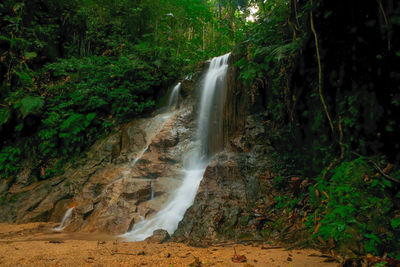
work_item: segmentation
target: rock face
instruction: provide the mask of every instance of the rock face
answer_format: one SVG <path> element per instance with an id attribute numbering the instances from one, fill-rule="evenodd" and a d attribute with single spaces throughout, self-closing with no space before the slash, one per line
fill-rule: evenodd
<path id="1" fill-rule="evenodd" d="M 71 220 L 66 229 L 71 231 L 104 232 L 115 234 L 121 234 L 128 230 L 136 223 L 158 211 L 165 203 L 169 196 L 169 192 L 180 183 L 182 165 L 184 152 L 191 147 L 191 137 L 194 125 L 193 114 L 193 101 L 189 96 L 183 108 L 170 113 L 157 114 L 149 118 L 138 119 L 122 126 L 120 130 L 105 139 L 95 143 L 82 160 L 67 166 L 63 175 L 47 180 L 27 185 L 30 173 L 28 168 L 23 170 L 18 176 L 17 182 L 10 187 L 3 181 L 0 185 L 1 192 L 5 192 L 5 204 L 0 207 L 0 221 L 21 223 L 36 221 L 50 221 L 59 222 L 64 215 L 66 210 L 72 205 L 76 206 Z"/>
<path id="2" fill-rule="evenodd" d="M 165 114 L 161 114 L 150 120 L 146 120 L 125 127 L 126 137 L 121 139 L 130 146 L 122 146 L 122 151 L 128 151 L 133 148 L 134 154 L 124 154 L 120 156 L 128 159 L 125 164 L 111 165 L 93 174 L 79 193 L 75 195 L 74 200 L 76 204 L 76 213 L 67 230 L 91 232 L 106 232 L 116 234 L 124 233 L 136 223 L 158 211 L 169 198 L 169 194 L 180 182 L 182 164 L 183 160 L 182 156 L 190 140 L 191 127 L 191 109 L 183 108 L 167 118 Z M 139 140 L 142 145 L 135 148 L 136 144 L 132 145 L 135 140 Z"/>
<path id="3" fill-rule="evenodd" d="M 276 161 L 271 158 L 273 147 L 266 145 L 267 136 L 262 122 L 265 118 L 264 114 L 247 116 L 244 135 L 233 137 L 229 148 L 217 154 L 206 170 L 194 203 L 185 214 L 184 218 L 180 223 L 178 229 L 173 235 L 173 239 L 177 241 L 188 241 L 194 245 L 203 245 L 220 240 L 260 239 L 259 231 L 265 221 L 265 217 L 257 211 L 257 206 L 264 207 L 273 204 L 273 200 L 265 192 L 271 191 L 273 174 L 271 172 Z"/>
<path id="4" fill-rule="evenodd" d="M 170 235 L 169 234 L 166 230 L 160 229 L 153 231 L 153 235 L 145 239 L 145 241 L 155 243 L 161 243 L 159 244 L 166 242 L 170 239 Z"/>
<path id="5" fill-rule="evenodd" d="M 137 222 L 150 217 L 163 207 L 170 196 L 170 192 L 179 185 L 182 175 L 183 155 L 192 148 L 195 140 L 196 106 L 190 96 L 180 108 L 169 114 L 155 114 L 150 118 L 137 119 L 123 126 L 112 135 L 94 144 L 85 158 L 73 164 L 68 165 L 64 174 L 54 178 L 29 185 L 30 169 L 25 167 L 12 187 L 0 180 L 0 193 L 5 195 L 6 204 L 0 207 L 0 221 L 7 222 L 60 221 L 69 207 L 75 206 L 72 217 L 66 229 L 70 231 L 101 232 L 120 234 L 130 230 Z M 218 137 L 210 145 L 210 151 L 219 151 L 224 147 L 223 151 L 216 154 L 206 170 L 194 203 L 187 211 L 172 239 L 180 241 L 188 241 L 196 245 L 202 245 L 218 240 L 260 238 L 260 229 L 268 219 L 262 209 L 274 204 L 273 197 L 265 192 L 271 192 L 274 166 L 275 162 L 271 157 L 274 151 L 268 143 L 268 114 L 256 112 L 258 104 L 253 102 L 252 95 L 237 83 L 234 67 L 230 66 L 227 77 L 227 88 L 220 94 L 226 94 L 226 100 L 214 105 L 221 105 L 221 114 L 218 118 Z M 153 242 L 163 242 L 169 237 L 161 230 L 157 230 L 149 240 Z M 190 95 L 193 84 L 182 82 L 183 97 Z"/>
<path id="6" fill-rule="evenodd" d="M 271 126 L 269 122 L 268 113 L 263 111 L 262 100 L 254 98 L 257 88 L 245 88 L 238 82 L 235 68 L 230 64 L 227 77 L 226 100 L 223 107 L 222 126 L 222 140 L 224 151 L 217 153 L 213 160 L 207 168 L 194 203 L 187 211 L 177 230 L 172 237 L 175 241 L 187 241 L 194 245 L 203 245 L 220 240 L 227 240 L 260 239 L 265 238 L 260 231 L 269 218 L 266 214 L 266 207 L 273 207 L 274 203 L 273 193 L 265 194 L 273 191 L 273 184 L 274 172 L 279 169 L 277 165 L 277 159 L 273 158 L 274 150 L 270 144 L 268 133 Z M 234 60 L 234 54 L 230 60 Z"/>

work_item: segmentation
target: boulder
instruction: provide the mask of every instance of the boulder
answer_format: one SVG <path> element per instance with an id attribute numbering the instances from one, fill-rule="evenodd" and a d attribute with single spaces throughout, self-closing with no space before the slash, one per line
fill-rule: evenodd
<path id="1" fill-rule="evenodd" d="M 169 233 L 165 230 L 161 229 L 158 229 L 153 232 L 153 235 L 145 239 L 146 242 L 153 243 L 161 243 L 159 244 L 166 242 L 170 239 L 170 237 Z"/>

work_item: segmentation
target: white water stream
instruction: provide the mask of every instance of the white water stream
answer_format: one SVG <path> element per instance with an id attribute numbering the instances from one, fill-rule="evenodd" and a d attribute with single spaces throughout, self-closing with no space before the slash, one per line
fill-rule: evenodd
<path id="1" fill-rule="evenodd" d="M 180 186 L 173 194 L 171 198 L 164 208 L 159 211 L 156 215 L 148 219 L 143 220 L 136 224 L 132 230 L 123 235 L 128 241 L 140 241 L 152 235 L 154 230 L 161 229 L 167 230 L 171 235 L 177 228 L 179 223 L 183 218 L 185 212 L 193 203 L 200 183 L 202 179 L 209 160 L 209 156 L 207 151 L 208 141 L 210 137 L 210 120 L 213 112 L 212 105 L 219 82 L 225 82 L 228 65 L 228 60 L 230 53 L 213 59 L 204 79 L 204 84 L 202 89 L 197 130 L 197 144 L 194 150 L 188 153 L 186 165 L 183 170 L 184 177 Z M 175 88 L 170 97 L 172 98 Z M 180 87 L 180 83 L 176 87 Z"/>
<path id="2" fill-rule="evenodd" d="M 179 98 L 179 91 L 181 87 L 181 83 L 179 82 L 173 89 L 170 96 L 167 109 L 170 110 L 173 108 L 175 108 L 177 106 Z"/>
<path id="3" fill-rule="evenodd" d="M 69 219 L 70 219 L 72 215 L 72 211 L 74 210 L 74 207 L 72 207 L 68 209 L 65 214 L 59 226 L 58 226 L 52 229 L 55 231 L 61 231 L 68 225 Z"/>

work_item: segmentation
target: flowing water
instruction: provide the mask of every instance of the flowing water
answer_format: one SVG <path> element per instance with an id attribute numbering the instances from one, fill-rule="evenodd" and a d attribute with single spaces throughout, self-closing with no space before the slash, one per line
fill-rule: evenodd
<path id="1" fill-rule="evenodd" d="M 204 79 L 202 88 L 197 129 L 197 144 L 194 150 L 187 154 L 188 161 L 184 164 L 182 183 L 179 188 L 173 193 L 171 198 L 164 208 L 159 211 L 156 215 L 149 219 L 145 219 L 134 225 L 134 228 L 129 232 L 123 235 L 128 241 L 140 241 L 152 235 L 154 230 L 161 229 L 167 230 L 171 234 L 176 230 L 186 211 L 193 203 L 196 194 L 211 155 L 208 147 L 210 143 L 209 140 L 214 137 L 210 128 L 214 126 L 212 122 L 213 118 L 221 116 L 219 114 L 215 115 L 215 113 L 220 113 L 221 107 L 217 105 L 221 100 L 215 100 L 215 96 L 225 96 L 222 93 L 216 94 L 221 87 L 224 88 L 226 83 L 226 76 L 228 65 L 228 60 L 230 53 L 219 57 L 213 58 Z"/>
<path id="2" fill-rule="evenodd" d="M 133 168 L 139 160 L 143 157 L 144 153 L 148 150 L 149 147 L 147 146 L 148 147 L 144 147 L 146 148 L 141 151 L 143 152 L 140 152 L 138 156 L 131 162 L 130 167 L 131 168 Z"/>
<path id="3" fill-rule="evenodd" d="M 153 182 L 151 182 L 150 185 L 151 189 L 151 193 L 150 200 L 153 200 L 154 198 L 154 191 Z"/>
<path id="4" fill-rule="evenodd" d="M 177 107 L 179 98 L 179 92 L 181 87 L 181 83 L 179 82 L 173 89 L 170 96 L 167 109 L 170 110 Z"/>
<path id="5" fill-rule="evenodd" d="M 62 231 L 67 225 L 72 215 L 72 211 L 74 210 L 74 207 L 72 207 L 68 209 L 65 214 L 59 226 L 58 226 L 52 229 L 55 231 Z"/>

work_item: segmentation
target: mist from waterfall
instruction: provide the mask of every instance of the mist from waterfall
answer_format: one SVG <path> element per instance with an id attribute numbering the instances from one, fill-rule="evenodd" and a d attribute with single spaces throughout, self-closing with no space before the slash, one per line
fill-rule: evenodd
<path id="1" fill-rule="evenodd" d="M 155 230 L 160 229 L 167 230 L 170 235 L 176 230 L 186 211 L 193 203 L 198 189 L 211 155 L 208 147 L 211 141 L 214 137 L 210 128 L 215 126 L 211 121 L 215 117 L 214 113 L 220 113 L 221 108 L 218 104 L 222 101 L 215 101 L 216 95 L 224 98 L 224 94 L 215 94 L 218 90 L 225 87 L 228 64 L 230 53 L 219 57 L 213 58 L 204 79 L 201 94 L 199 109 L 195 148 L 186 155 L 187 160 L 184 164 L 182 182 L 178 189 L 173 193 L 169 201 L 164 208 L 159 211 L 156 215 L 148 219 L 143 220 L 136 224 L 131 231 L 123 235 L 128 241 L 140 241 L 152 235 Z M 178 84 L 174 89 L 171 95 L 171 99 L 175 89 L 181 84 Z"/>

